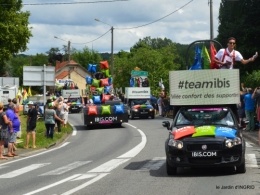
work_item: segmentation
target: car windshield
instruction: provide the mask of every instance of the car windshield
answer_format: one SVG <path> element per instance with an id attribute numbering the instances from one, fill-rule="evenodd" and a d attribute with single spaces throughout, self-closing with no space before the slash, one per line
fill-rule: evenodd
<path id="1" fill-rule="evenodd" d="M 70 98 L 69 97 L 68 102 L 74 102 L 81 103 L 81 99 L 79 98 Z"/>
<path id="2" fill-rule="evenodd" d="M 150 101 L 148 100 L 132 100 L 131 104 L 132 106 L 136 105 L 140 105 L 143 104 L 150 105 Z"/>
<path id="3" fill-rule="evenodd" d="M 182 108 L 177 116 L 176 125 L 214 125 L 233 126 L 234 124 L 234 119 L 229 109 L 224 107 L 218 108 L 220 107 L 216 108 Z"/>

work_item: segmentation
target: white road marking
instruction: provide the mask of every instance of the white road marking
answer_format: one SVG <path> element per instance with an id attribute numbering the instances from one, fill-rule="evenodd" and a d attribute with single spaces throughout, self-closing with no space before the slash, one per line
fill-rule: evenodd
<path id="1" fill-rule="evenodd" d="M 86 174 L 81 175 L 79 174 L 73 176 L 55 183 L 34 191 L 27 194 L 25 195 L 29 195 L 34 194 L 47 189 L 65 182 L 70 180 L 73 181 L 83 179 L 87 179 L 93 177 L 95 177 L 94 178 L 85 183 L 62 194 L 63 195 L 69 195 L 74 193 L 90 185 L 95 182 L 96 182 L 104 177 L 110 173 L 103 173 L 105 172 L 109 172 L 111 171 L 120 165 L 128 161 L 132 157 L 136 156 L 144 147 L 147 141 L 147 139 L 144 133 L 139 129 L 137 129 L 138 131 L 141 135 L 142 139 L 141 143 L 129 151 L 122 155 L 103 164 L 91 170 Z M 90 173 L 97 173 L 102 172 L 104 172 L 95 176 L 95 174 L 87 174 Z M 137 128 L 133 126 L 127 123 L 125 123 L 132 127 L 136 129 Z"/>
<path id="2" fill-rule="evenodd" d="M 101 179 L 107 175 L 109 174 L 107 173 L 101 173 L 103 174 L 99 174 L 98 176 L 87 182 L 82 184 L 82 185 L 79 186 L 66 192 L 60 195 L 69 195 L 74 193 L 88 186 L 97 181 Z"/>
<path id="3" fill-rule="evenodd" d="M 109 161 L 87 172 L 92 173 L 108 172 L 110 172 L 111 171 L 120 165 L 124 163 L 130 159 L 113 159 Z"/>
<path id="4" fill-rule="evenodd" d="M 15 177 L 20 175 L 34 170 L 40 168 L 49 164 L 51 163 L 44 163 L 42 164 L 33 164 L 29 166 L 13 171 L 2 175 L 0 175 L 0 179 L 11 178 Z"/>
<path id="5" fill-rule="evenodd" d="M 54 175 L 60 175 L 67 172 L 77 168 L 81 166 L 89 163 L 93 161 L 77 161 L 75 162 L 74 162 L 65 166 L 59 168 L 49 172 L 39 175 L 39 176 Z"/>
<path id="6" fill-rule="evenodd" d="M 134 126 L 128 123 L 123 123 L 130 126 L 136 129 L 137 127 Z"/>
<path id="7" fill-rule="evenodd" d="M 246 147 L 254 147 L 252 145 L 247 142 L 246 143 Z"/>
<path id="8" fill-rule="evenodd" d="M 143 167 L 138 170 L 139 171 L 143 171 L 156 170 L 160 169 L 165 163 L 166 157 L 156 157 L 146 163 Z"/>
<path id="9" fill-rule="evenodd" d="M 72 176 L 57 182 L 44 187 L 34 191 L 24 194 L 25 195 L 31 195 L 42 191 L 46 190 L 50 188 L 58 185 L 68 181 L 77 177 L 81 175 L 80 174 L 76 174 Z"/>
<path id="10" fill-rule="evenodd" d="M 34 156 L 39 156 L 43 154 L 48 153 L 61 148 L 64 147 L 70 143 L 71 142 L 66 142 L 60 146 L 59 147 L 48 150 L 45 151 L 31 156 L 25 157 L 15 160 L 1 164 L 0 163 L 0 167 L 4 165 L 10 164 L 16 162 L 31 158 L 36 157 Z"/>
<path id="11" fill-rule="evenodd" d="M 139 144 L 135 147 L 129 151 L 122 155 L 117 158 L 130 158 L 134 157 L 139 153 L 140 153 L 143 148 L 145 147 L 147 140 L 147 139 L 144 133 L 139 129 L 137 129 L 138 131 L 141 135 L 142 140 L 140 144 Z"/>
<path id="12" fill-rule="evenodd" d="M 74 126 L 74 125 L 70 123 L 70 125 L 71 125 L 73 129 L 72 136 L 75 136 L 77 134 L 77 130 Z"/>
<path id="13" fill-rule="evenodd" d="M 258 167 L 256 156 L 255 154 L 245 154 L 246 162 L 246 167 Z"/>
<path id="14" fill-rule="evenodd" d="M 95 177 L 99 174 L 93 174 L 95 173 L 91 174 L 84 174 L 79 177 L 78 177 L 74 179 L 70 181 L 73 181 L 87 179 L 94 177 Z"/>

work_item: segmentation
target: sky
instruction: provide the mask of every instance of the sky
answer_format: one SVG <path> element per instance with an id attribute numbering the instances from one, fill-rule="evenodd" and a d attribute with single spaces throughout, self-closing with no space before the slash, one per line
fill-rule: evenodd
<path id="1" fill-rule="evenodd" d="M 111 52 L 111 29 L 113 26 L 113 52 L 116 53 L 121 50 L 128 51 L 141 39 L 146 37 L 168 39 L 181 44 L 188 44 L 198 40 L 210 39 L 210 7 L 208 3 L 211 0 L 76 0 L 23 0 L 23 6 L 22 11 L 30 11 L 31 14 L 29 20 L 30 25 L 33 36 L 27 46 L 28 50 L 21 53 L 29 55 L 35 55 L 38 53 L 44 53 L 57 46 L 62 52 L 63 45 L 68 45 L 69 40 L 71 43 L 71 47 L 81 51 L 85 46 L 100 53 Z M 213 15 L 214 37 L 218 35 L 218 13 L 221 0 L 212 0 L 213 4 Z"/>

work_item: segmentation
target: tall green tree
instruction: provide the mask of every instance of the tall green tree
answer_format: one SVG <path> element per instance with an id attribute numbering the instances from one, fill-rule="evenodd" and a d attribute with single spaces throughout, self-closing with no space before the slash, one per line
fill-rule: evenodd
<path id="1" fill-rule="evenodd" d="M 54 66 L 56 66 L 56 61 L 61 61 L 59 62 L 63 61 L 63 56 L 60 52 L 60 49 L 57 47 L 53 48 L 52 48 L 48 51 L 46 53 L 48 56 L 48 62 L 52 64 Z"/>
<path id="2" fill-rule="evenodd" d="M 177 53 L 175 44 L 167 39 L 167 45 L 163 42 L 161 38 L 156 38 L 159 40 L 148 38 L 141 40 L 137 43 L 131 48 L 130 53 L 121 51 L 115 57 L 114 65 L 116 75 L 114 79 L 114 87 L 129 87 L 129 83 L 131 76 L 131 72 L 135 67 L 139 67 L 142 71 L 148 71 L 149 84 L 151 88 L 152 93 L 156 94 L 161 90 L 158 84 L 162 77 L 167 92 L 169 90 L 169 71 L 175 70 L 179 70 L 181 68 L 179 55 Z M 161 44 L 151 44 L 153 43 L 163 43 Z"/>
<path id="3" fill-rule="evenodd" d="M 72 59 L 78 63 L 85 68 L 88 69 L 88 64 L 99 64 L 100 61 L 102 61 L 102 57 L 101 56 L 97 51 L 91 50 L 88 47 L 84 47 L 82 51 L 80 50 L 75 50 L 71 56 L 71 60 Z"/>
<path id="4" fill-rule="evenodd" d="M 27 48 L 27 44 L 29 40 L 32 35 L 31 32 L 31 28 L 27 25 L 29 25 L 29 20 L 30 12 L 26 11 L 25 12 L 21 11 L 22 7 L 22 0 L 0 0 L 0 56 L 0 75 L 4 72 L 5 65 L 12 56 L 14 54 L 25 51 Z"/>

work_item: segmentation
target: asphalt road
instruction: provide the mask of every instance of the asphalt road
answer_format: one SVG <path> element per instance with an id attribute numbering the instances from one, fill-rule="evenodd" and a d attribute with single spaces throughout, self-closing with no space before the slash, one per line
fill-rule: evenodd
<path id="1" fill-rule="evenodd" d="M 63 194 L 78 194 L 82 195 L 86 194 L 97 195 L 109 194 L 114 195 L 131 194 L 152 194 L 156 195 L 189 194 L 238 194 L 260 195 L 260 148 L 247 140 L 246 156 L 247 160 L 247 172 L 244 174 L 234 174 L 231 169 L 178 169 L 178 175 L 173 177 L 167 176 L 165 169 L 165 160 L 164 143 L 168 135 L 168 131 L 161 124 L 164 118 L 158 117 L 154 119 L 142 119 L 130 120 L 128 124 L 123 124 L 121 128 L 115 128 L 105 125 L 103 129 L 86 130 L 82 123 L 80 114 L 70 114 L 69 117 L 76 130 L 73 133 L 65 142 L 57 147 L 24 157 L 20 157 L 0 164 L 0 194 L 42 194 L 46 195 Z M 223 187 L 232 189 L 221 189 Z"/>

